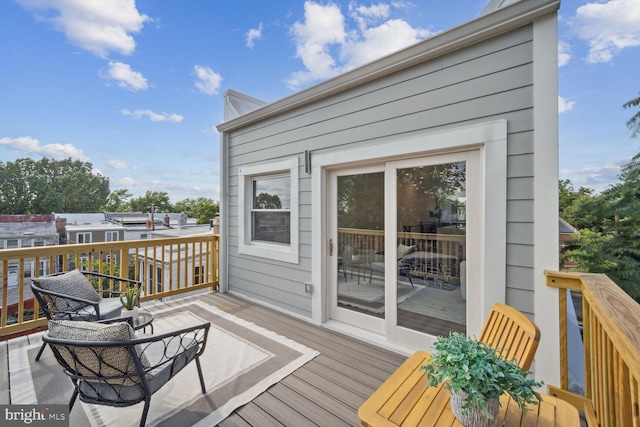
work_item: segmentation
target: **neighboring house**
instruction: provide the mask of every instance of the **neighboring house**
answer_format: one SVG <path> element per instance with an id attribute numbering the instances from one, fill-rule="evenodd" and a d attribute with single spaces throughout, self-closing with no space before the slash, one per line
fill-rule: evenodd
<path id="1" fill-rule="evenodd" d="M 561 266 L 568 268 L 573 268 L 578 266 L 578 264 L 572 261 L 566 261 L 566 254 L 562 253 L 562 251 L 566 246 L 567 242 L 574 240 L 579 236 L 580 232 L 574 227 L 562 218 L 559 218 L 559 246 L 561 261 Z"/>
<path id="2" fill-rule="evenodd" d="M 125 232 L 124 240 L 135 240 L 151 238 L 151 231 L 161 230 L 184 227 L 185 226 L 195 224 L 197 218 L 188 218 L 186 214 L 178 213 L 157 213 L 152 217 L 150 213 L 134 212 L 111 212 L 103 214 L 106 220 L 115 224 L 123 225 Z"/>
<path id="3" fill-rule="evenodd" d="M 204 249 L 199 245 L 194 245 L 182 243 L 180 245 L 164 246 L 162 251 L 143 249 L 137 250 L 136 261 L 141 275 L 140 280 L 144 283 L 146 295 L 152 293 L 151 287 L 155 276 L 156 288 L 155 292 L 168 291 L 183 288 L 188 285 L 196 285 L 201 283 L 207 271 L 207 267 L 204 263 L 204 257 L 199 256 Z M 210 225 L 193 225 L 172 229 L 152 232 L 152 239 L 184 237 L 208 234 L 213 232 Z"/>
<path id="4" fill-rule="evenodd" d="M 67 244 L 78 244 L 119 241 L 123 241 L 125 228 L 120 225 L 114 224 L 105 219 L 105 214 L 101 213 L 62 213 L 56 215 L 60 227 L 64 228 L 64 234 Z"/>
<path id="5" fill-rule="evenodd" d="M 294 315 L 405 352 L 430 347 L 436 336 L 457 329 L 477 336 L 493 303 L 502 301 L 530 315 L 542 331 L 536 377 L 550 383 L 559 383 L 558 292 L 546 286 L 544 271 L 558 268 L 558 209 L 557 12 L 560 1 L 550 0 L 492 1 L 477 19 L 268 105 L 231 91 L 225 93 L 225 122 L 217 127 L 221 134 L 221 288 Z"/>
<path id="6" fill-rule="evenodd" d="M 0 249 L 13 249 L 45 246 L 58 245 L 59 241 L 59 237 L 56 229 L 55 215 L 0 215 Z M 35 276 L 36 270 L 38 268 L 38 275 L 47 274 L 49 267 L 49 259 L 42 259 L 37 266 L 34 260 L 26 260 L 24 268 L 24 278 L 29 279 Z M 8 262 L 8 284 L 9 288 L 18 286 L 18 281 L 19 263 Z"/>

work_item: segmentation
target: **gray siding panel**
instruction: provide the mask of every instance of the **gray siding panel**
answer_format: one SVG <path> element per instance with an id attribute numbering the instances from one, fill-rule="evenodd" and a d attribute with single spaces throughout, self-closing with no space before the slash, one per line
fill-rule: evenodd
<path id="1" fill-rule="evenodd" d="M 534 290 L 534 269 L 525 267 L 510 266 L 507 270 L 506 280 L 507 282 L 507 286 L 510 288 L 532 291 Z"/>
<path id="2" fill-rule="evenodd" d="M 534 254 L 534 249 L 533 245 L 515 244 L 507 243 L 507 264 L 510 266 L 516 266 L 533 268 Z"/>
<path id="3" fill-rule="evenodd" d="M 507 223 L 507 243 L 524 244 L 529 244 L 533 242 L 534 236 L 534 228 L 532 223 Z"/>
<path id="4" fill-rule="evenodd" d="M 360 86 L 339 93 L 306 106 L 233 130 L 228 134 L 229 214 L 229 290 L 304 316 L 311 315 L 310 298 L 304 291 L 304 282 L 311 278 L 311 179 L 304 171 L 303 152 L 308 149 L 317 152 L 330 149 L 361 147 L 374 150 L 376 144 L 428 130 L 451 128 L 505 118 L 508 126 L 507 193 L 507 297 L 514 300 L 516 307 L 532 313 L 532 302 L 519 301 L 527 294 L 532 301 L 533 276 L 530 270 L 533 264 L 533 115 L 532 26 L 527 26 Z M 299 201 L 300 230 L 299 265 L 271 261 L 238 254 L 238 167 L 287 159 L 298 156 L 300 166 Z"/>

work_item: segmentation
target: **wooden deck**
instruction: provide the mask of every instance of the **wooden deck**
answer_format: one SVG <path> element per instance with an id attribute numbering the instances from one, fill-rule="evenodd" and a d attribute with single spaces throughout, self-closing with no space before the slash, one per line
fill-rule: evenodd
<path id="1" fill-rule="evenodd" d="M 239 408 L 219 425 L 224 427 L 237 426 L 338 426 L 359 425 L 357 409 L 407 357 L 399 354 L 308 323 L 228 294 L 205 293 L 198 296 L 222 310 L 296 341 L 320 352 L 318 356 L 246 405 Z M 8 371 L 6 347 L 0 343 L 0 378 L 3 384 Z M 0 389 L 0 404 L 9 403 L 8 391 Z"/>

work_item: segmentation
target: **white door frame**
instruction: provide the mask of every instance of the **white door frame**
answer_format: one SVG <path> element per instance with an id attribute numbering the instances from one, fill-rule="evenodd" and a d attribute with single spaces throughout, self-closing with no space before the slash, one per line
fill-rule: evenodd
<path id="1" fill-rule="evenodd" d="M 478 284 L 473 301 L 467 308 L 467 333 L 477 336 L 493 302 L 505 302 L 506 266 L 507 136 L 507 120 L 500 120 L 490 122 L 416 134 L 404 137 L 388 137 L 370 144 L 365 151 L 360 147 L 314 154 L 312 166 L 312 282 L 314 289 L 312 296 L 312 319 L 320 325 L 328 321 L 328 307 L 327 276 L 329 268 L 328 255 L 329 240 L 328 231 L 327 170 L 370 162 L 424 156 L 457 151 L 478 150 L 479 158 L 480 179 L 476 183 L 482 191 L 479 223 L 480 231 L 479 253 L 473 254 L 479 261 L 475 276 Z"/>
<path id="2" fill-rule="evenodd" d="M 328 276 L 325 285 L 328 297 L 327 302 L 327 317 L 353 325 L 358 324 L 363 329 L 376 334 L 385 335 L 385 320 L 349 309 L 338 307 L 337 285 L 338 275 L 337 262 L 331 262 L 331 257 L 327 257 L 327 264 Z M 385 173 L 385 169 L 383 164 L 378 164 L 367 166 L 355 166 L 340 169 L 327 174 L 329 178 L 327 185 L 329 196 L 327 200 L 327 233 L 329 241 L 333 241 L 333 259 L 336 259 L 338 255 L 337 218 L 337 176 L 372 173 Z M 385 305 L 388 303 L 385 298 Z"/>

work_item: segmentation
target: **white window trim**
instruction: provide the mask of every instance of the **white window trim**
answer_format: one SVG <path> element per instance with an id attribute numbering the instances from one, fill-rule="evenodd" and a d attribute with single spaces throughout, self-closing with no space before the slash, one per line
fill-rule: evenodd
<path id="1" fill-rule="evenodd" d="M 108 242 L 115 242 L 119 241 L 119 232 L 117 231 L 106 231 L 105 234 L 105 241 Z M 111 236 L 111 240 L 110 241 L 108 236 Z M 115 236 L 115 240 L 114 238 Z"/>
<path id="2" fill-rule="evenodd" d="M 76 243 L 79 243 L 80 237 L 80 235 L 83 235 L 84 237 L 82 244 L 86 244 L 94 242 L 93 241 L 91 232 L 77 232 L 76 235 Z M 85 241 L 87 240 L 86 237 L 88 236 L 89 241 Z"/>
<path id="3" fill-rule="evenodd" d="M 239 223 L 239 253 L 259 257 L 297 264 L 299 264 L 299 162 L 298 157 L 290 159 L 271 163 L 242 167 L 238 169 L 239 181 L 238 207 Z M 252 178 L 281 172 L 289 173 L 291 182 L 291 190 L 290 233 L 290 245 L 273 244 L 266 242 L 259 242 L 251 241 L 251 230 Z"/>

